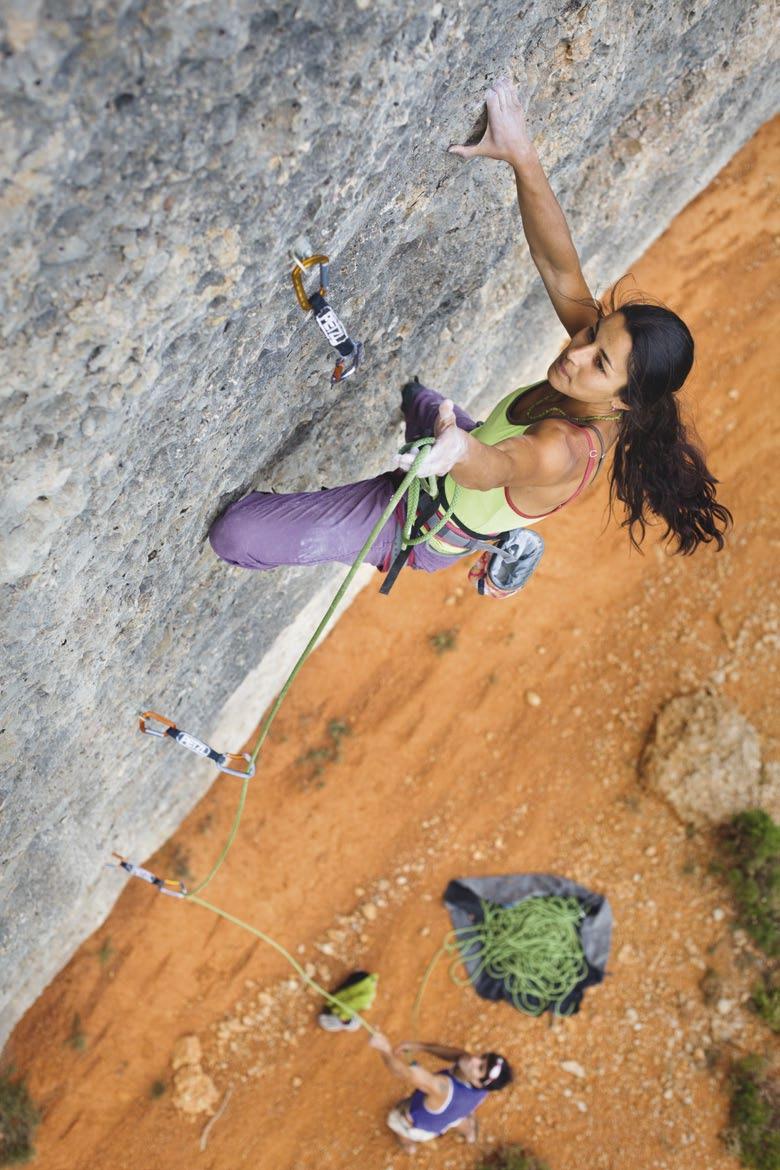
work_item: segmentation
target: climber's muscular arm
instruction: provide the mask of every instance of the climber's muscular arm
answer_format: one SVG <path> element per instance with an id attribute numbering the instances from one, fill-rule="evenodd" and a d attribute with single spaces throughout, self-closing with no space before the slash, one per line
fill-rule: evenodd
<path id="1" fill-rule="evenodd" d="M 449 474 L 460 487 L 484 491 L 499 487 L 513 488 L 554 486 L 567 483 L 575 474 L 583 454 L 577 445 L 582 436 L 569 425 L 558 419 L 543 420 L 530 426 L 523 435 L 506 439 L 492 445 L 483 444 L 476 436 L 458 428 L 451 399 L 444 399 L 440 405 L 434 428 L 435 444 L 429 449 L 417 471 L 420 476 Z M 407 472 L 417 456 L 416 449 L 397 456 L 397 465 Z"/>
<path id="2" fill-rule="evenodd" d="M 570 336 L 597 320 L 596 306 L 579 303 L 593 299 L 585 280 L 566 220 L 547 179 L 527 130 L 524 110 L 515 88 L 505 77 L 487 91 L 488 126 L 482 139 L 476 146 L 454 146 L 449 149 L 463 158 L 486 157 L 506 161 L 513 168 L 522 223 L 529 249 L 557 314 Z"/>

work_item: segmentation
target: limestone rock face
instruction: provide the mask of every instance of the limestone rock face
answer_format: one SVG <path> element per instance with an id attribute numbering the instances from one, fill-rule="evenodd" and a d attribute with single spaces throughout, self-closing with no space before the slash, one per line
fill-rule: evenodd
<path id="1" fill-rule="evenodd" d="M 253 484 L 289 490 L 344 482 L 382 471 L 399 439 L 398 387 L 415 372 L 475 409 L 544 370 L 562 338 L 521 238 L 511 175 L 500 163 L 460 163 L 445 147 L 468 136 L 480 112 L 486 79 L 525 70 L 537 146 L 569 219 L 592 285 L 602 289 L 631 263 L 773 111 L 771 6 L 763 0 L 693 0 L 680 4 L 533 0 L 516 3 L 300 0 L 211 4 L 11 3 L 1 13 L 5 183 L 0 194 L 3 447 L 0 451 L 5 711 L 0 746 L 0 959 L 0 1038 L 108 910 L 127 879 L 104 868 L 113 848 L 140 862 L 173 830 L 216 773 L 170 743 L 140 739 L 134 712 L 155 707 L 224 750 L 237 750 L 261 712 L 249 703 L 229 728 L 220 718 L 224 704 L 317 594 L 327 595 L 338 573 L 330 569 L 284 571 L 272 580 L 218 564 L 204 540 L 213 517 Z M 356 380 L 330 387 L 331 350 L 292 298 L 291 250 L 332 255 L 332 305 L 366 347 L 365 367 Z M 271 690 L 281 679 L 276 656 L 264 669 Z"/>
<path id="2" fill-rule="evenodd" d="M 667 799 L 682 820 L 695 825 L 718 824 L 746 808 L 767 807 L 778 794 L 763 779 L 759 738 L 754 728 L 734 706 L 722 697 L 705 691 L 673 698 L 661 710 L 640 763 L 640 772 L 648 786 Z"/>

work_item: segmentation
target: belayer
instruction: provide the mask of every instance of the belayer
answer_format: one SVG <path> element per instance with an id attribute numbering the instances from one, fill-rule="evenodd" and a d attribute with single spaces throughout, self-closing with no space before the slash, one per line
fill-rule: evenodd
<path id="1" fill-rule="evenodd" d="M 371 1038 L 369 1045 L 378 1051 L 387 1068 L 414 1091 L 391 1110 L 387 1118 L 387 1125 L 396 1134 L 403 1149 L 414 1154 L 419 1143 L 426 1143 L 448 1132 L 457 1132 L 469 1143 L 476 1142 L 478 1130 L 474 1113 L 488 1095 L 511 1084 L 514 1076 L 510 1065 L 502 1055 L 491 1052 L 472 1054 L 463 1049 L 422 1042 L 404 1042 L 395 1048 L 381 1031 Z M 406 1064 L 405 1058 L 424 1053 L 448 1064 L 434 1074 L 415 1061 Z"/>
<path id="2" fill-rule="evenodd" d="M 449 148 L 463 159 L 483 157 L 507 162 L 513 169 L 523 227 L 533 260 L 570 340 L 539 383 L 508 393 L 480 425 L 446 398 L 415 381 L 404 387 L 402 398 L 407 440 L 435 435 L 417 474 L 438 477 L 439 494 L 417 521 L 423 534 L 454 501 L 454 512 L 440 534 L 412 550 L 407 563 L 418 570 L 435 571 L 480 547 L 479 541 L 496 542 L 562 509 L 592 484 L 611 448 L 610 501 L 622 503 L 631 543 L 638 547 L 652 515 L 660 519 L 674 551 L 689 555 L 702 543 L 714 542 L 721 549 L 732 514 L 714 498 L 716 481 L 682 423 L 676 396 L 692 367 L 695 345 L 686 324 L 670 309 L 641 300 L 605 305 L 595 300 L 586 284 L 564 215 L 547 181 L 527 130 L 524 110 L 514 86 L 504 78 L 486 92 L 487 127 L 479 144 Z M 261 570 L 289 564 L 352 563 L 399 483 L 397 471 L 323 491 L 282 494 L 254 491 L 227 508 L 210 529 L 210 541 L 217 555 L 233 565 Z M 368 562 L 386 571 L 398 553 L 405 509 L 403 500 L 370 549 Z M 415 454 L 396 456 L 397 467 L 407 470 Z M 510 593 L 483 584 L 482 590 L 500 597 Z"/>

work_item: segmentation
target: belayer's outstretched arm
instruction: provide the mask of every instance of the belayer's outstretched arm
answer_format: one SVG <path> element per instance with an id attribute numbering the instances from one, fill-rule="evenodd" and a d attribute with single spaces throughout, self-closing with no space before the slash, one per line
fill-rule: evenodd
<path id="1" fill-rule="evenodd" d="M 587 286 L 565 217 L 550 186 L 528 132 L 524 108 L 514 85 L 506 78 L 501 78 L 486 94 L 488 125 L 481 141 L 474 145 L 452 145 L 449 152 L 464 158 L 483 157 L 507 162 L 514 171 L 519 206 L 524 230 L 531 254 L 557 314 L 570 336 L 595 322 L 598 316 L 595 304 L 581 303 L 594 301 Z"/>

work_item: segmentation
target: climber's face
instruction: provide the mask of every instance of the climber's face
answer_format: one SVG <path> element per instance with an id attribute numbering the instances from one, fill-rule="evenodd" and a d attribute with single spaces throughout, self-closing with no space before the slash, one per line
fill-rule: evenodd
<path id="1" fill-rule="evenodd" d="M 624 318 L 619 311 L 599 320 L 575 334 L 556 361 L 548 368 L 547 379 L 552 388 L 569 397 L 589 403 L 604 403 L 608 409 L 624 409 L 625 405 L 620 399 L 620 392 L 628 383 L 628 366 L 632 345 Z"/>

